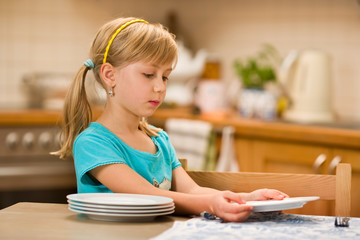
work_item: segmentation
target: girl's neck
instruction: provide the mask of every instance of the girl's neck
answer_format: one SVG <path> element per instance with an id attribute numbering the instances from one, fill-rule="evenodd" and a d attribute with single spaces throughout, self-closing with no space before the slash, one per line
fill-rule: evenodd
<path id="1" fill-rule="evenodd" d="M 106 105 L 103 112 L 100 116 L 96 121 L 100 123 L 106 127 L 111 131 L 116 134 L 130 134 L 138 131 L 139 124 L 140 120 L 140 118 L 120 109 L 114 109 L 110 106 Z"/>

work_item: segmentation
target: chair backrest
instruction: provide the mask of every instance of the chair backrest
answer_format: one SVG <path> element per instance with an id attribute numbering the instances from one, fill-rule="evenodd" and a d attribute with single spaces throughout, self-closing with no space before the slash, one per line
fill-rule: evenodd
<path id="1" fill-rule="evenodd" d="M 336 175 L 310 174 L 270 173 L 242 172 L 223 172 L 201 171 L 187 171 L 190 176 L 195 182 L 201 186 L 214 188 L 220 190 L 230 190 L 236 192 L 250 192 L 257 189 L 264 188 L 270 188 L 277 189 L 286 193 L 291 197 L 315 196 L 319 196 L 321 200 L 335 200 L 335 210 L 328 210 L 329 206 L 333 208 L 333 205 L 328 205 L 325 212 L 316 213 L 317 206 L 310 208 L 306 211 L 294 212 L 304 214 L 310 214 L 333 215 L 346 217 L 350 217 L 351 179 L 351 164 L 340 163 L 337 167 Z M 186 160 L 181 160 L 185 167 L 186 169 Z"/>

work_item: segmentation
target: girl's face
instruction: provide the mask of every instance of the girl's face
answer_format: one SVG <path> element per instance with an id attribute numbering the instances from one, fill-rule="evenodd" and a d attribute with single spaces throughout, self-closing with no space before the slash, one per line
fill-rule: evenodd
<path id="1" fill-rule="evenodd" d="M 172 70 L 172 64 L 158 66 L 158 65 L 150 63 L 138 62 L 129 65 L 123 68 L 117 68 L 115 72 L 116 85 L 114 88 L 114 95 L 112 98 L 126 111 L 138 117 L 146 117 L 151 116 L 163 101 L 165 97 L 168 78 Z"/>

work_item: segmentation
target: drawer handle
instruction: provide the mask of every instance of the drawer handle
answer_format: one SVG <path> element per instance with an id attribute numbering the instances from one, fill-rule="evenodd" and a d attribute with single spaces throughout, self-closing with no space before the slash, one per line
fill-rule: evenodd
<path id="1" fill-rule="evenodd" d="M 320 154 L 316 159 L 314 162 L 312 167 L 314 172 L 317 173 L 319 173 L 319 169 L 322 164 L 326 161 L 327 156 L 324 154 Z"/>
<path id="2" fill-rule="evenodd" d="M 330 174 L 334 174 L 335 172 L 336 167 L 341 161 L 342 160 L 340 156 L 335 156 L 332 160 L 330 164 L 329 163 L 328 173 Z"/>

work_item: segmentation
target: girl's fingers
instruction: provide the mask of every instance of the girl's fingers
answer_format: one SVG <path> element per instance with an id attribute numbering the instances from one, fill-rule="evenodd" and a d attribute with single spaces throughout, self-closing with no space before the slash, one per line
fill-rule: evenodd
<path id="1" fill-rule="evenodd" d="M 251 212 L 253 210 L 253 206 L 248 205 L 244 204 L 231 203 L 227 202 L 225 203 L 224 203 L 222 207 L 222 211 L 227 213 L 236 214 L 244 212 Z"/>
<path id="2" fill-rule="evenodd" d="M 227 192 L 223 192 L 223 196 L 225 201 L 222 204 L 221 208 L 224 213 L 235 214 L 242 214 L 246 213 L 245 215 L 249 215 L 247 213 L 249 213 L 252 211 L 253 207 L 249 205 L 245 205 L 244 203 L 246 203 L 241 199 L 240 195 L 229 191 L 225 191 Z"/>
<path id="3" fill-rule="evenodd" d="M 252 197 L 252 200 L 267 200 L 272 199 L 277 200 L 281 200 L 289 197 L 288 195 L 280 191 L 272 189 L 258 189 L 260 190 L 255 190 L 255 191 L 251 193 Z"/>
<path id="4" fill-rule="evenodd" d="M 265 198 L 268 199 L 282 200 L 283 199 L 289 197 L 288 195 L 280 191 L 272 189 L 267 189 L 264 195 Z"/>
<path id="5" fill-rule="evenodd" d="M 239 222 L 244 221 L 250 216 L 252 208 L 252 206 L 248 206 L 243 204 L 239 205 L 229 204 L 232 205 L 232 211 L 228 212 L 223 212 L 222 216 L 220 216 L 223 220 L 231 222 Z"/>
<path id="6" fill-rule="evenodd" d="M 217 216 L 227 221 L 232 222 L 236 222 L 245 221 L 250 215 L 253 208 L 252 206 L 244 204 L 246 202 L 242 199 L 240 194 L 229 191 L 223 191 L 217 200 Z M 290 196 L 280 191 L 272 189 L 260 189 L 252 192 L 254 200 L 262 200 L 273 199 L 280 200 Z"/>
<path id="7" fill-rule="evenodd" d="M 245 203 L 245 201 L 241 198 L 240 194 L 235 193 L 230 191 L 224 191 L 223 194 L 224 198 L 228 199 L 231 202 L 235 202 L 241 204 Z"/>

